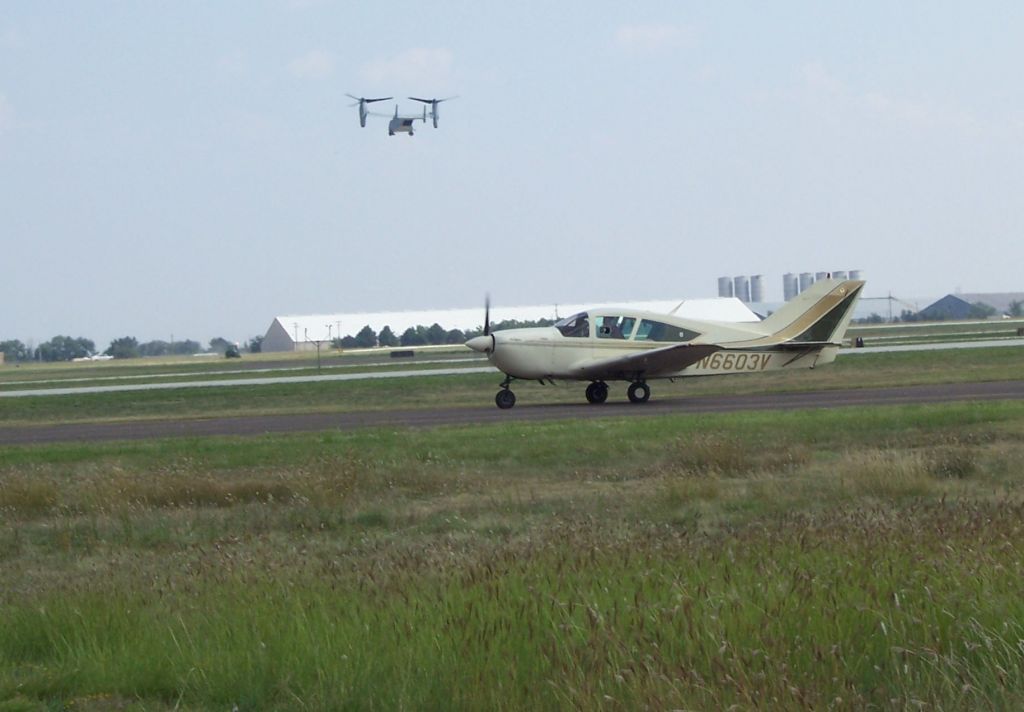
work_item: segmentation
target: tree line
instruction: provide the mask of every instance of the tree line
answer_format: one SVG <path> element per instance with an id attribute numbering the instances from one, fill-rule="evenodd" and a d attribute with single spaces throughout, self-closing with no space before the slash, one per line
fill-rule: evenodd
<path id="1" fill-rule="evenodd" d="M 333 339 L 332 347 L 339 348 L 410 347 L 428 345 L 452 345 L 461 344 L 470 338 L 482 334 L 482 327 L 470 330 L 451 329 L 447 330 L 437 322 L 428 327 L 420 325 L 406 329 L 401 335 L 396 335 L 389 325 L 385 325 L 378 334 L 370 325 L 366 325 L 355 334 Z M 505 320 L 491 324 L 491 330 L 546 326 L 552 325 L 555 321 L 547 319 L 533 321 Z"/>
<path id="2" fill-rule="evenodd" d="M 0 349 L 7 362 L 21 362 L 34 361 L 51 362 L 70 361 L 74 359 L 93 357 L 99 354 L 93 341 L 88 338 L 59 335 L 34 347 L 16 339 L 0 341 Z M 135 337 L 125 336 L 113 340 L 102 355 L 118 359 L 152 356 L 179 355 L 193 355 L 204 351 L 224 354 L 238 346 L 221 337 L 212 338 L 205 350 L 199 342 L 190 339 L 169 341 L 157 340 L 140 343 Z M 259 352 L 263 337 L 258 335 L 247 342 L 246 347 L 251 353 Z"/>
<path id="3" fill-rule="evenodd" d="M 333 339 L 332 346 L 338 348 L 412 347 L 427 345 L 456 345 L 482 333 L 482 326 L 472 330 L 446 329 L 437 322 L 428 327 L 421 325 L 410 327 L 398 336 L 387 324 L 378 333 L 368 324 L 355 334 Z M 34 347 L 16 339 L 0 341 L 0 349 L 8 363 L 32 361 L 57 362 L 90 357 L 99 354 L 93 341 L 88 338 L 59 335 Z M 205 350 L 199 342 L 190 339 L 169 341 L 159 340 L 140 342 L 133 336 L 114 338 L 102 355 L 118 359 L 172 355 L 190 355 L 202 352 L 227 353 L 233 349 L 237 352 L 238 346 L 221 337 L 212 338 Z M 492 323 L 491 330 L 548 326 L 554 324 L 553 320 L 520 321 L 513 319 Z M 260 353 L 264 336 L 258 335 L 248 340 L 242 348 L 249 353 Z"/>

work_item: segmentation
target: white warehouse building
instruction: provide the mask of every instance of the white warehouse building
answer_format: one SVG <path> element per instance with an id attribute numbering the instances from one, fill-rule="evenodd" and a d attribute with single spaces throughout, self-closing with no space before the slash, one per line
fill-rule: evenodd
<path id="1" fill-rule="evenodd" d="M 467 309 L 324 314 L 316 315 L 285 315 L 275 317 L 266 332 L 261 347 L 263 352 L 316 350 L 316 342 L 329 342 L 335 338 L 354 335 L 368 324 L 377 334 L 387 325 L 397 337 L 411 327 L 439 324 L 447 330 L 459 329 L 464 331 L 478 329 L 483 326 L 484 310 L 480 307 Z M 675 311 L 676 315 L 697 319 L 733 322 L 758 321 L 759 317 L 737 298 L 643 301 L 616 304 L 630 309 L 664 313 Z M 561 318 L 599 306 L 597 304 L 491 307 L 490 318 L 492 324 L 507 320 L 530 321 Z"/>

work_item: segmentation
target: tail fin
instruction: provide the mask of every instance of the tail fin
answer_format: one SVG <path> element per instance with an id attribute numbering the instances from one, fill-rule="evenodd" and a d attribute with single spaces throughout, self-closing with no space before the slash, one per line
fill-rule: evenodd
<path id="1" fill-rule="evenodd" d="M 858 280 L 847 280 L 825 279 L 817 282 L 759 324 L 769 335 L 772 343 L 790 343 L 812 345 L 840 344 L 853 315 L 854 306 L 866 282 Z"/>

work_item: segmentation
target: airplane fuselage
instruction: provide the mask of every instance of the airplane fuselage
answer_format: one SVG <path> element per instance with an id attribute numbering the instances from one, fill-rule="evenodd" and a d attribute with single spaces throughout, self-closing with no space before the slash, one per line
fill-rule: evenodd
<path id="1" fill-rule="evenodd" d="M 533 380 L 630 380 L 637 374 L 611 366 L 604 370 L 592 368 L 595 362 L 616 361 L 621 358 L 663 347 L 673 342 L 636 340 L 636 333 L 625 339 L 605 338 L 589 332 L 586 336 L 565 336 L 556 326 L 499 331 L 486 338 L 493 338 L 493 345 L 488 344 L 487 357 L 494 366 L 512 378 Z M 721 342 L 711 345 L 694 338 L 691 343 L 695 351 L 703 349 L 700 358 L 687 367 L 645 375 L 649 379 L 764 372 L 789 368 L 808 368 L 833 362 L 839 347 L 810 348 L 804 351 L 752 346 L 734 349 Z M 740 334 L 739 325 L 721 324 L 723 328 L 737 332 L 735 342 L 746 342 L 764 335 L 753 331 Z M 664 316 L 658 315 L 660 325 L 670 321 Z M 683 320 L 670 320 L 685 329 Z M 611 316 L 606 310 L 601 317 Z"/>
<path id="2" fill-rule="evenodd" d="M 414 118 L 395 116 L 389 121 L 389 135 L 404 132 L 414 136 L 413 123 L 415 121 L 420 119 L 418 118 Z"/>

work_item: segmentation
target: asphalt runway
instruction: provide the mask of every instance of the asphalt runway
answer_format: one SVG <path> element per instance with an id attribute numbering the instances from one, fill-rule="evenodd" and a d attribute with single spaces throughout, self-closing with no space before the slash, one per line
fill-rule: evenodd
<path id="1" fill-rule="evenodd" d="M 527 397 L 511 410 L 503 411 L 496 408 L 491 400 L 474 407 L 229 417 L 202 419 L 155 420 L 118 423 L 70 423 L 34 426 L 0 426 L 0 445 L 131 440 L 174 437 L 225 436 L 252 436 L 260 434 L 326 431 L 349 431 L 368 427 L 419 428 L 452 425 L 490 425 L 506 422 L 539 422 L 581 418 L 636 417 L 757 411 L 780 411 L 806 409 L 1024 399 L 1024 381 L 993 382 L 802 392 L 660 398 L 655 395 L 647 404 L 637 405 L 626 402 L 610 402 L 596 406 L 585 403 L 530 405 Z"/>

